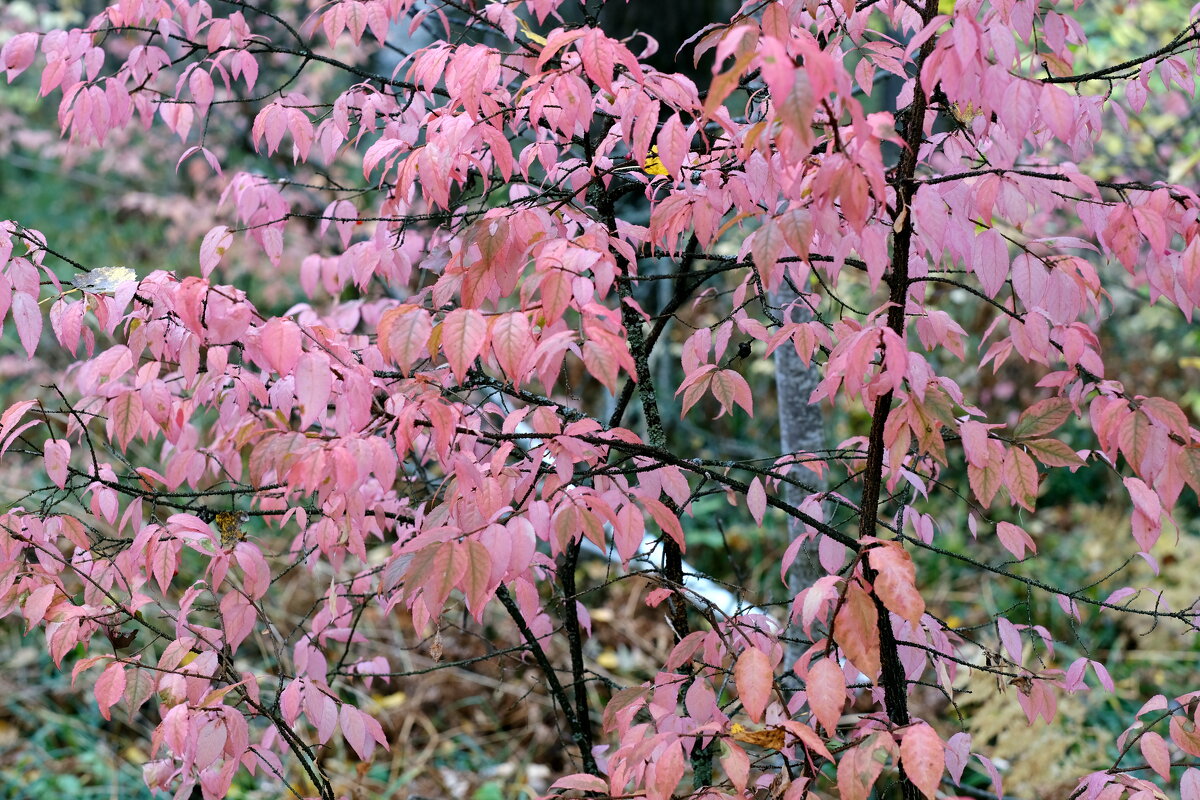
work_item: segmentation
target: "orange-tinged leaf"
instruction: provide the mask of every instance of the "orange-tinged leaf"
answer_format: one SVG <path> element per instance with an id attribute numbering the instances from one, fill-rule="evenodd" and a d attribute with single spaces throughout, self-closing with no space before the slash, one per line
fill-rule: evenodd
<path id="1" fill-rule="evenodd" d="M 748 781 L 750 765 L 749 757 L 743 749 L 735 745 L 729 745 L 727 754 L 721 760 L 722 766 L 734 787 L 740 793 L 744 792 Z"/>
<path id="2" fill-rule="evenodd" d="M 143 405 L 140 395 L 136 392 L 131 391 L 114 398 L 109 404 L 110 435 L 114 437 L 119 444 L 122 450 L 127 449 L 129 443 L 137 434 L 140 428 L 143 415 Z"/>
<path id="3" fill-rule="evenodd" d="M 834 639 L 854 665 L 865 675 L 874 680 L 880 673 L 880 651 L 877 609 L 868 594 L 856 583 L 851 583 L 847 590 L 845 599 L 835 618 L 834 627 Z"/>
<path id="4" fill-rule="evenodd" d="M 719 417 L 728 412 L 732 412 L 735 404 L 741 406 L 749 415 L 753 417 L 753 404 L 751 390 L 746 380 L 734 370 L 722 369 L 713 373 L 710 386 L 713 395 L 721 405 L 723 410 Z"/>
<path id="5" fill-rule="evenodd" d="M 1003 546 L 1019 560 L 1024 560 L 1026 547 L 1036 554 L 1036 545 L 1025 530 L 1011 523 L 1002 521 L 997 524 L 997 535 Z"/>
<path id="6" fill-rule="evenodd" d="M 433 329 L 432 320 L 427 310 L 411 305 L 403 305 L 386 311 L 381 317 L 378 327 L 378 345 L 383 356 L 393 362 L 405 373 L 410 372 L 413 365 L 425 352 Z"/>
<path id="7" fill-rule="evenodd" d="M 528 317 L 522 312 L 511 312 L 497 317 L 492 327 L 491 344 L 498 362 L 506 377 L 515 384 L 519 382 L 525 367 L 534 350 Z"/>
<path id="8" fill-rule="evenodd" d="M 877 572 L 874 582 L 874 591 L 888 609 L 907 621 L 916 629 L 925 610 L 925 601 L 915 587 L 915 567 L 908 552 L 895 543 L 888 542 L 869 549 L 870 566 Z"/>
<path id="9" fill-rule="evenodd" d="M 603 711 L 602 724 L 604 731 L 612 731 L 617 723 L 618 715 L 627 708 L 635 704 L 639 707 L 644 703 L 651 690 L 649 686 L 636 686 L 615 692 Z"/>
<path id="10" fill-rule="evenodd" d="M 465 553 L 466 567 L 461 588 L 467 600 L 468 605 L 477 620 L 481 620 L 482 614 L 491 593 L 488 591 L 492 566 L 491 554 L 481 542 L 469 539 L 465 544 Z"/>
<path id="11" fill-rule="evenodd" d="M 1176 464 L 1184 479 L 1193 490 L 1200 493 L 1200 447 L 1193 446 L 1178 449 L 1176 457 Z"/>
<path id="12" fill-rule="evenodd" d="M 1004 465 L 1004 481 L 1014 502 L 1032 512 L 1035 505 L 1038 492 L 1038 475 L 1037 468 L 1030 456 L 1020 449 L 1014 448 L 1009 450 Z"/>
<path id="13" fill-rule="evenodd" d="M 904 732 L 900 747 L 901 763 L 907 776 L 918 789 L 930 800 L 935 800 L 937 787 L 940 783 L 945 766 L 944 745 L 937 733 L 926 723 L 916 723 Z"/>
<path id="14" fill-rule="evenodd" d="M 1171 768 L 1171 759 L 1168 745 L 1161 735 L 1153 731 L 1147 731 L 1139 738 L 1139 749 L 1152 769 L 1162 777 L 1169 780 Z"/>
<path id="15" fill-rule="evenodd" d="M 837 786 L 842 800 L 865 800 L 869 797 L 871 788 L 880 775 L 887 760 L 888 750 L 881 745 L 880 734 L 870 734 L 857 745 L 843 754 L 837 768 Z"/>
<path id="16" fill-rule="evenodd" d="M 834 732 L 846 702 L 846 680 L 841 667 L 834 658 L 825 658 L 818 661 L 809 671 L 805 688 L 809 705 L 818 721 L 831 736 Z"/>
<path id="17" fill-rule="evenodd" d="M 302 336 L 299 327 L 291 320 L 276 317 L 269 320 L 264 324 L 260 332 L 260 346 L 268 367 L 280 375 L 290 375 L 302 352 Z"/>
<path id="18" fill-rule="evenodd" d="M 442 326 L 442 349 L 454 373 L 456 379 L 460 381 L 464 378 L 469 367 L 482 350 L 486 340 L 488 331 L 487 321 L 481 313 L 475 309 L 457 308 L 447 314 Z"/>
<path id="19" fill-rule="evenodd" d="M 1003 481 L 1003 469 L 1002 465 L 991 462 L 985 467 L 980 469 L 968 463 L 968 477 L 972 490 L 976 497 L 984 507 L 990 506 Z"/>
<path id="20" fill-rule="evenodd" d="M 753 648 L 744 651 L 738 658 L 734 671 L 735 681 L 743 707 L 754 722 L 760 722 L 770 697 L 773 686 L 773 670 L 768 656 L 760 650 Z"/>
<path id="21" fill-rule="evenodd" d="M 1191 756 L 1200 757 L 1200 734 L 1197 730 L 1196 724 L 1185 716 L 1179 715 L 1173 715 L 1170 721 L 1170 737 L 1180 749 Z"/>
<path id="22" fill-rule="evenodd" d="M 714 77 L 705 100 L 704 109 L 704 118 L 708 120 L 737 87 L 742 74 L 752 61 L 754 57 L 753 51 L 744 53 L 738 57 L 735 63 L 730 69 L 719 74 Z"/>

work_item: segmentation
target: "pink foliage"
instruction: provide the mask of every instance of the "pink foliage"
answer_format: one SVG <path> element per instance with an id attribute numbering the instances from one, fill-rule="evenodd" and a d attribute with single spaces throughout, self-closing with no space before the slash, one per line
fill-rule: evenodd
<path id="1" fill-rule="evenodd" d="M 649 602 L 671 617 L 676 646 L 653 680 L 615 691 L 596 727 L 586 701 L 549 668 L 544 677 L 565 718 L 579 768 L 553 788 L 668 800 L 716 738 L 727 743 L 704 797 L 736 797 L 771 784 L 794 799 L 833 775 L 842 800 L 867 799 L 886 769 L 901 775 L 907 796 L 935 797 L 975 759 L 1001 793 L 999 769 L 961 733 L 946 740 L 907 710 L 910 680 L 949 688 L 967 639 L 938 620 L 917 566 L 930 557 L 956 558 L 921 504 L 953 463 L 976 511 L 1034 516 L 1046 472 L 1102 464 L 1118 471 L 1131 504 L 1132 551 L 1149 555 L 1187 487 L 1200 492 L 1200 434 L 1177 399 L 1137 395 L 1106 370 L 1098 329 L 1111 263 L 1190 318 L 1200 303 L 1200 198 L 1185 186 L 1092 178 L 1084 172 L 1109 115 L 1138 115 L 1154 96 L 1150 74 L 1190 87 L 1195 35 L 1134 63 L 1072 75 L 1084 14 L 1033 2 L 904 2 L 758 2 L 696 34 L 689 49 L 716 56 L 710 83 L 657 71 L 596 25 L 563 23 L 559 0 L 462 4 L 462 27 L 378 75 L 369 57 L 392 31 L 449 21 L 413 0 L 336 0 L 291 20 L 303 4 L 229 12 L 195 0 L 119 0 L 80 29 L 17 33 L 0 50 L 8 82 L 40 64 L 40 96 L 57 93 L 61 133 L 76 148 L 102 144 L 119 129 L 162 125 L 178 138 L 162 169 L 201 153 L 221 187 L 219 223 L 197 241 L 197 263 L 104 283 L 94 269 L 69 300 L 53 241 L 16 223 L 0 223 L 0 307 L 28 359 L 57 346 L 72 358 L 54 402 L 23 399 L 0 414 L 0 454 L 36 456 L 52 487 L 79 499 L 75 513 L 33 503 L 0 516 L 0 610 L 42 630 L 56 663 L 80 644 L 102 651 L 74 665 L 75 674 L 101 666 L 92 691 L 101 714 L 158 702 L 147 785 L 223 798 L 239 770 L 280 778 L 290 757 L 326 800 L 334 794 L 311 747 L 339 738 L 361 760 L 390 745 L 382 725 L 354 700 L 390 671 L 356 627 L 364 608 L 405 609 L 422 633 L 459 601 L 477 621 L 492 608 L 510 614 L 535 662 L 561 619 L 576 645 L 591 624 L 574 572 L 584 541 L 628 566 L 656 536 L 667 556 Z M 718 487 L 760 527 L 784 514 L 818 544 L 823 576 L 792 598 L 789 619 L 721 612 L 687 586 L 680 560 L 688 545 L 694 494 Z M 871 423 L 835 452 L 782 454 L 762 439 L 760 459 L 705 462 L 671 446 L 661 417 L 673 400 L 690 420 L 755 414 L 754 364 L 787 347 L 819 374 L 812 400 L 860 410 Z M 1030 720 L 1054 718 L 1059 693 L 1114 684 L 1100 663 L 1078 658 L 1066 670 L 1024 663 L 1025 636 L 1054 652 L 1047 631 L 997 617 L 995 665 Z M 1149 703 L 1124 738 L 1183 797 L 1200 798 L 1200 772 L 1176 768 L 1175 750 L 1200 758 L 1200 703 L 1188 695 Z M 1008 418 L 987 415 L 972 387 L 938 372 L 950 363 L 996 369 L 1015 357 L 1040 375 L 1040 399 Z M 275 581 L 294 568 L 319 576 L 319 604 L 285 640 Z M 225 274 L 263 256 L 275 280 L 308 296 L 281 316 Z M 799 770 L 751 764 L 725 702 L 730 692 Z M 1153 783 L 1117 768 L 1081 777 L 1077 798 L 1152 797 Z M 243 169 L 208 129 L 252 108 L 240 124 L 263 169 Z M 1034 528 L 999 519 L 989 529 L 1014 560 L 1038 563 Z M 1053 587 L 1063 614 L 1079 619 L 1081 603 L 1119 614 L 1132 589 L 1099 602 L 1080 590 Z M 694 303 L 706 309 L 670 357 L 663 326 Z M 993 320 L 977 354 L 960 317 L 964 301 Z M 809 488 L 797 465 L 844 475 L 847 495 Z M 128 653 L 115 646 L 122 628 L 143 628 L 159 644 Z M 611 395 L 610 418 L 578 398 L 579 385 Z M 784 661 L 783 631 L 809 637 L 800 661 Z M 675 298 L 664 302 L 641 287 L 669 277 Z M 623 214 L 623 197 L 643 198 L 649 218 Z M 878 98 L 882 73 L 900 82 L 897 98 Z M 781 568 L 785 578 L 804 542 L 795 542 Z M 1150 616 L 1191 620 L 1161 604 Z M 245 537 L 247 517 L 270 545 Z M 969 299 L 945 304 L 936 285 Z M 571 602 L 546 602 L 556 582 Z M 843 722 L 846 704 L 872 707 Z"/>

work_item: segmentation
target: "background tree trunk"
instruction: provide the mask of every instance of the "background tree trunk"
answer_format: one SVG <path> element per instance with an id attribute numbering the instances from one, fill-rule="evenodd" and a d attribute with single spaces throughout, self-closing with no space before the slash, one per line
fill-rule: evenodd
<path id="1" fill-rule="evenodd" d="M 783 454 L 817 452 L 825 448 L 824 417 L 819 405 L 809 403 L 809 398 L 819 382 L 819 374 L 815 362 L 805 366 L 794 348 L 788 342 L 774 351 L 781 450 Z M 813 538 L 803 546 L 788 573 L 788 592 L 793 596 L 814 583 L 822 574 L 817 553 L 817 539 Z M 789 671 L 806 648 L 797 642 L 804 635 L 800 629 L 788 626 L 785 662 Z M 772 296 L 772 305 L 786 310 L 798 297 L 788 284 L 784 284 Z M 784 498 L 789 504 L 800 506 L 807 493 L 800 487 L 789 484 L 784 488 Z M 825 488 L 815 474 L 802 469 L 794 469 L 791 474 L 818 488 Z M 788 518 L 789 541 L 805 534 L 803 523 L 795 518 Z M 802 304 L 789 313 L 791 322 L 811 319 L 811 314 Z"/>

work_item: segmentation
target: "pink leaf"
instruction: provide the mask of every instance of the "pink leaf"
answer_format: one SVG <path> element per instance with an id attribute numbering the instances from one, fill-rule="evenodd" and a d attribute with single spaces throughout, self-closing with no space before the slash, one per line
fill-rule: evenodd
<path id="1" fill-rule="evenodd" d="M 1153 731 L 1147 731 L 1139 738 L 1139 747 L 1147 762 L 1155 772 L 1165 779 L 1170 779 L 1171 759 L 1168 745 L 1161 735 Z"/>
<path id="2" fill-rule="evenodd" d="M 65 439 L 49 439 L 44 446 L 44 460 L 47 474 L 57 487 L 64 488 L 67 477 L 71 448 L 69 442 Z"/>
<path id="3" fill-rule="evenodd" d="M 990 229 L 978 235 L 974 240 L 972 251 L 970 268 L 978 278 L 985 293 L 990 297 L 996 297 L 1008 276 L 1009 264 L 1006 242 L 997 231 Z"/>
<path id="4" fill-rule="evenodd" d="M 752 480 L 746 496 L 747 500 L 747 505 L 757 525 L 761 527 L 763 518 L 767 505 L 767 498 L 762 483 L 757 476 Z"/>
<path id="5" fill-rule="evenodd" d="M 302 411 L 300 423 L 300 430 L 306 429 L 325 413 L 332 389 L 332 375 L 330 369 L 328 356 L 321 352 L 310 351 L 300 357 L 295 370 L 295 392 Z"/>
<path id="6" fill-rule="evenodd" d="M 226 226 L 219 225 L 213 228 L 205 235 L 200 248 L 199 263 L 203 277 L 207 278 L 216 266 L 233 241 L 233 235 Z"/>
<path id="7" fill-rule="evenodd" d="M 28 357 L 32 359 L 41 335 L 43 319 L 36 297 L 23 292 L 16 292 L 12 298 L 11 313 L 22 345 Z"/>
<path id="8" fill-rule="evenodd" d="M 371 757 L 374 747 L 374 742 L 363 719 L 364 713 L 348 703 L 342 703 L 339 712 L 339 721 L 343 736 L 348 744 L 352 747 L 360 759 L 367 760 Z"/>
<path id="9" fill-rule="evenodd" d="M 878 628 L 878 613 L 872 600 L 856 581 L 847 587 L 845 599 L 834 620 L 834 639 L 858 669 L 873 680 L 880 672 L 880 644 Z"/>
<path id="10" fill-rule="evenodd" d="M 1019 560 L 1024 560 L 1026 548 L 1036 554 L 1037 548 L 1031 537 L 1021 528 L 1011 523 L 1001 521 L 997 526 L 997 535 L 1003 546 Z"/>
<path id="11" fill-rule="evenodd" d="M 22 610 L 27 626 L 26 631 L 30 630 L 35 625 L 42 621 L 57 592 L 57 586 L 53 583 L 46 583 L 31 591 L 26 599 Z"/>
<path id="12" fill-rule="evenodd" d="M 462 381 L 470 365 L 482 350 L 487 337 L 487 322 L 480 312 L 473 309 L 458 308 L 448 313 L 442 324 L 442 349 L 457 380 Z"/>
<path id="13" fill-rule="evenodd" d="M 140 395 L 136 392 L 130 391 L 117 396 L 108 405 L 109 424 L 110 434 L 123 450 L 127 449 L 130 442 L 138 434 L 142 422 L 144 409 Z"/>
<path id="14" fill-rule="evenodd" d="M 931 800 L 935 800 L 945 765 L 944 745 L 935 731 L 926 723 L 916 723 L 904 731 L 901 743 L 901 762 L 906 774 L 923 794 Z"/>
<path id="15" fill-rule="evenodd" d="M 754 647 L 742 652 L 736 663 L 734 673 L 735 681 L 743 707 L 752 720 L 757 723 L 761 720 L 773 688 L 773 671 L 770 660 L 766 654 Z"/>
<path id="16" fill-rule="evenodd" d="M 426 310 L 410 305 L 405 305 L 388 310 L 381 316 L 378 329 L 378 342 L 381 352 L 385 357 L 397 364 L 403 372 L 408 373 L 416 362 L 425 352 L 433 326 L 430 315 Z"/>
<path id="17" fill-rule="evenodd" d="M 125 690 L 126 682 L 123 663 L 114 661 L 104 671 L 97 680 L 94 691 L 100 713 L 106 720 L 110 719 L 110 708 L 122 699 Z"/>
<path id="18" fill-rule="evenodd" d="M 722 412 L 718 417 L 727 412 L 732 412 L 735 403 L 743 408 L 749 415 L 753 417 L 753 405 L 752 394 L 748 383 L 743 376 L 732 370 L 724 369 L 713 372 L 710 387 L 713 395 L 722 406 Z"/>
<path id="19" fill-rule="evenodd" d="M 33 63 L 38 42 L 38 34 L 31 32 L 25 32 L 16 35 L 7 40 L 0 50 L 0 65 L 6 70 L 8 83 L 10 83 Z"/>
<path id="20" fill-rule="evenodd" d="M 1042 87 L 1040 108 L 1041 114 L 1054 136 L 1061 141 L 1068 142 L 1073 138 L 1075 124 L 1074 113 L 1074 103 L 1068 93 L 1060 87 L 1052 84 L 1046 84 Z"/>
<path id="21" fill-rule="evenodd" d="M 282 376 L 290 375 L 301 354 L 302 346 L 302 336 L 299 328 L 293 321 L 280 318 L 272 318 L 265 323 L 259 333 L 262 351 L 269 367 Z"/>
<path id="22" fill-rule="evenodd" d="M 672 114 L 666 121 L 660 130 L 657 140 L 658 154 L 663 166 L 671 176 L 678 176 L 690 146 L 690 138 L 677 114 Z"/>
<path id="23" fill-rule="evenodd" d="M 822 658 L 809 670 L 806 680 L 805 687 L 809 704 L 818 721 L 830 735 L 834 734 L 846 701 L 846 680 L 841 667 L 834 658 Z"/>
<path id="24" fill-rule="evenodd" d="M 562 777 L 553 783 L 550 788 L 570 789 L 595 792 L 602 794 L 607 794 L 609 790 L 607 782 L 601 777 L 584 773 L 577 773 Z"/>
<path id="25" fill-rule="evenodd" d="M 220 605 L 222 622 L 228 645 L 232 651 L 236 651 L 239 646 L 249 635 L 253 630 L 256 620 L 256 611 L 254 607 L 240 592 L 229 592 L 222 597 Z"/>
<path id="26" fill-rule="evenodd" d="M 1180 781 L 1180 796 L 1181 800 L 1200 800 L 1200 770 L 1193 768 L 1188 768 L 1185 772 Z"/>

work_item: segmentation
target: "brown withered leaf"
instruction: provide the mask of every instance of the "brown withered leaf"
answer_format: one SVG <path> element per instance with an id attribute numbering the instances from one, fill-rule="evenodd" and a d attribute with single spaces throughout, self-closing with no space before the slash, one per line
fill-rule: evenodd
<path id="1" fill-rule="evenodd" d="M 749 730 L 740 724 L 736 723 L 730 727 L 729 736 L 736 741 L 767 749 L 780 750 L 785 746 L 787 733 L 785 729 L 778 727 L 769 727 L 756 731 Z"/>

